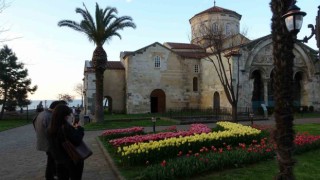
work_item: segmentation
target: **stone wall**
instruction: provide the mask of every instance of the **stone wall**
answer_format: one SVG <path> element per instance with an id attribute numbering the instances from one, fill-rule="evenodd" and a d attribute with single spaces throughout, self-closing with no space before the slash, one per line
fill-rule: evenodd
<path id="1" fill-rule="evenodd" d="M 214 67 L 213 62 L 211 62 L 207 59 L 203 59 L 202 61 L 201 59 L 201 66 L 202 70 L 201 77 L 202 81 L 201 84 L 201 97 L 200 106 L 202 109 L 209 108 L 213 108 L 213 101 L 214 101 L 213 97 L 215 92 L 219 93 L 220 99 L 220 107 L 231 107 L 230 103 L 229 102 L 226 97 L 223 87 L 220 81 L 217 73 Z M 226 58 L 223 58 L 224 65 L 227 70 L 227 75 L 229 72 L 228 67 L 229 67 L 226 63 Z M 210 58 L 213 59 L 217 64 L 217 59 L 213 56 Z"/>
<path id="2" fill-rule="evenodd" d="M 96 93 L 95 84 L 95 73 L 92 71 L 85 71 L 84 76 L 84 89 L 85 93 L 84 98 L 84 114 L 89 115 L 89 114 L 93 114 L 95 109 L 95 100 L 94 102 L 95 96 L 95 91 Z"/>
<path id="3" fill-rule="evenodd" d="M 166 105 L 165 103 L 166 110 L 173 109 L 178 109 L 191 107 L 196 108 L 199 106 L 199 92 L 193 92 L 193 78 L 199 74 L 192 74 L 195 63 L 199 62 L 199 60 L 186 60 L 163 46 L 159 44 L 154 44 L 146 48 L 140 53 L 136 53 L 125 60 L 126 72 L 127 102 L 126 104 L 128 113 L 146 113 L 150 112 L 150 95 L 153 90 L 160 89 L 165 92 L 166 100 Z M 159 68 L 155 68 L 154 57 L 158 55 L 161 59 L 161 65 Z"/>
<path id="4" fill-rule="evenodd" d="M 104 92 L 103 96 L 108 98 L 109 104 L 108 103 L 109 109 L 113 112 L 125 112 L 125 72 L 124 70 L 108 69 L 104 71 Z"/>

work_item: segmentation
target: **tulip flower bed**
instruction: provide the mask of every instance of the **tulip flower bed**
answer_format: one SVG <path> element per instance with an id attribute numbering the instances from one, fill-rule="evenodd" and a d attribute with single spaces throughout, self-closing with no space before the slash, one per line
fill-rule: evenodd
<path id="1" fill-rule="evenodd" d="M 162 132 L 155 134 L 140 135 L 123 137 L 124 138 L 119 138 L 110 140 L 109 143 L 116 147 L 121 146 L 128 145 L 136 143 L 153 141 L 162 140 L 167 138 L 180 137 L 190 136 L 196 134 L 207 133 L 211 132 L 211 129 L 205 125 L 203 124 L 192 124 L 189 130 L 187 131 L 166 132 Z M 177 130 L 175 129 L 171 128 L 174 130 Z M 170 129 L 167 130 L 170 131 Z"/>
<path id="2" fill-rule="evenodd" d="M 132 136 L 140 134 L 144 134 L 144 127 L 133 127 L 129 128 L 119 129 L 106 130 L 103 132 L 101 136 L 106 140 L 109 139 L 113 139 L 117 138 L 124 137 Z"/>
<path id="3" fill-rule="evenodd" d="M 267 138 L 263 138 L 258 144 L 255 140 L 248 146 L 240 142 L 238 147 L 232 148 L 232 146 L 224 144 L 225 147 L 218 149 L 212 146 L 210 149 L 203 147 L 199 152 L 183 154 L 181 153 L 177 154 L 177 158 L 164 160 L 160 163 L 151 165 L 147 165 L 146 169 L 140 174 L 140 179 L 173 179 L 177 178 L 190 177 L 203 172 L 215 170 L 221 170 L 227 168 L 238 167 L 247 164 L 257 163 L 257 162 L 274 158 L 275 156 L 276 145 L 268 141 Z M 314 136 L 307 133 L 297 134 L 294 141 L 296 145 L 296 149 L 295 154 L 300 154 L 312 150 L 320 148 L 320 136 Z"/>
<path id="4" fill-rule="evenodd" d="M 265 136 L 270 133 L 264 133 L 265 130 L 260 130 L 239 124 L 227 122 L 218 122 L 214 132 L 208 131 L 208 127 L 202 124 L 195 124 L 187 131 L 167 132 L 163 132 L 155 134 L 139 135 L 113 139 L 107 139 L 101 138 L 111 154 L 114 158 L 116 164 L 120 167 L 126 169 L 133 169 L 125 178 L 132 179 L 182 179 L 206 172 L 238 167 L 265 160 L 274 158 L 276 147 L 271 139 Z M 298 133 L 295 138 L 296 150 L 296 154 L 320 148 L 320 136 L 316 136 L 305 133 Z M 173 134 L 171 133 L 183 133 L 187 134 Z M 194 132 L 189 134 L 186 132 Z"/>
<path id="5" fill-rule="evenodd" d="M 300 154 L 309 151 L 313 149 L 316 149 L 320 147 L 320 135 L 310 135 L 309 133 L 305 132 L 303 133 L 298 133 L 295 138 L 294 141 L 294 142 L 296 146 L 295 154 Z"/>
<path id="6" fill-rule="evenodd" d="M 152 139 L 147 142 L 138 142 L 141 140 L 137 138 L 137 142 L 129 145 L 118 146 L 117 151 L 118 155 L 122 158 L 121 163 L 133 165 L 134 164 L 144 164 L 146 161 L 154 163 L 158 162 L 165 158 L 171 158 L 175 157 L 177 153 L 181 151 L 185 153 L 189 151 L 195 151 L 203 147 L 207 147 L 214 146 L 218 148 L 222 147 L 224 142 L 231 145 L 235 145 L 241 142 L 246 143 L 250 143 L 254 139 L 261 139 L 261 131 L 250 127 L 239 124 L 227 122 L 218 122 L 216 125 L 224 129 L 223 131 L 213 132 L 200 133 L 202 131 L 198 130 L 199 133 L 195 133 L 196 129 L 207 129 L 203 127 L 201 128 L 193 128 L 192 133 L 185 136 L 180 135 L 179 137 L 164 137 L 164 139 L 156 140 L 152 140 Z"/>
<path id="7" fill-rule="evenodd" d="M 197 152 L 189 152 L 185 154 L 181 153 L 177 154 L 177 158 L 168 159 L 156 164 L 150 165 L 149 166 L 147 162 L 147 166 L 145 169 L 139 176 L 140 179 L 172 179 L 190 177 L 207 171 L 216 170 L 221 170 L 226 168 L 239 167 L 243 166 L 245 164 L 250 164 L 265 160 L 270 159 L 274 157 L 274 146 L 266 143 L 266 139 L 262 139 L 259 144 L 257 141 L 253 141 L 253 143 L 248 146 L 240 142 L 237 147 L 233 147 L 229 145 L 224 144 L 224 147 L 218 148 L 218 149 L 213 146 L 209 148 L 203 147 Z"/>

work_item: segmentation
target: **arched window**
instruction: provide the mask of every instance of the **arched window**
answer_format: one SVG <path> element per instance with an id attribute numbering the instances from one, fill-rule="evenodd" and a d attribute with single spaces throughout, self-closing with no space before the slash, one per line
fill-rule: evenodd
<path id="1" fill-rule="evenodd" d="M 231 35 L 231 26 L 228 22 L 226 25 L 226 35 Z"/>
<path id="2" fill-rule="evenodd" d="M 216 110 L 219 110 L 220 108 L 220 96 L 218 92 L 215 92 L 214 95 L 213 102 L 214 100 L 213 104 L 213 108 Z"/>
<path id="3" fill-rule="evenodd" d="M 193 79 L 193 91 L 196 92 L 198 91 L 198 79 L 199 78 L 195 77 Z"/>
<path id="4" fill-rule="evenodd" d="M 160 68 L 160 64 L 161 66 L 160 61 L 161 58 L 159 56 L 155 56 L 154 58 L 155 68 Z"/>
<path id="5" fill-rule="evenodd" d="M 194 67 L 194 71 L 195 73 L 199 73 L 199 65 L 195 65 Z"/>
<path id="6" fill-rule="evenodd" d="M 217 23 L 213 23 L 212 26 L 212 31 L 215 33 L 219 32 L 218 31 L 218 27 Z"/>

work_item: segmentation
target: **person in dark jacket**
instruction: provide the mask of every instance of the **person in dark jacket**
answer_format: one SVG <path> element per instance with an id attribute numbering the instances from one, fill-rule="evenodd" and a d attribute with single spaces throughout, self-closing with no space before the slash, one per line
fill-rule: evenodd
<path id="1" fill-rule="evenodd" d="M 54 179 L 55 171 L 55 166 L 54 161 L 50 153 L 49 152 L 49 143 L 47 137 L 47 131 L 51 121 L 52 113 L 55 107 L 60 104 L 68 104 L 64 101 L 63 100 L 59 101 L 53 101 L 50 106 L 49 109 L 46 109 L 38 114 L 33 120 L 33 123 L 36 134 L 37 141 L 36 146 L 37 150 L 46 152 L 47 158 L 47 163 L 46 167 L 45 176 L 46 180 L 52 180 Z"/>
<path id="2" fill-rule="evenodd" d="M 58 105 L 53 111 L 51 123 L 48 130 L 49 150 L 55 160 L 56 166 L 57 175 L 59 180 L 81 180 L 84 166 L 84 161 L 79 161 L 75 163 L 72 160 L 64 149 L 62 144 L 67 138 L 73 145 L 78 146 L 81 142 L 84 135 L 84 130 L 78 123 L 70 124 L 70 118 L 73 118 L 72 109 L 65 105 Z"/>

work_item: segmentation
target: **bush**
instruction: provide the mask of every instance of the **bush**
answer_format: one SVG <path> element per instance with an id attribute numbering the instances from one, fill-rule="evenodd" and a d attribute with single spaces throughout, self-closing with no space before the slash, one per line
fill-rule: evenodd
<path id="1" fill-rule="evenodd" d="M 313 106 L 309 106 L 309 112 L 314 112 L 314 107 Z"/>

